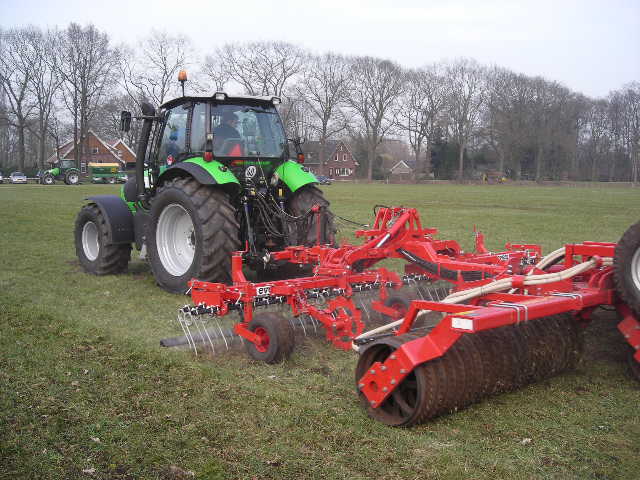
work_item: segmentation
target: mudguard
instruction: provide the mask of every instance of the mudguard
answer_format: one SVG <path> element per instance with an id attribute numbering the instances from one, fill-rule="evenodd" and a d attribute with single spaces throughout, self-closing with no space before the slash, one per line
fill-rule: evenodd
<path id="1" fill-rule="evenodd" d="M 318 183 L 318 181 L 314 175 L 297 162 L 289 160 L 280 165 L 276 170 L 276 172 L 279 177 L 287 186 L 291 192 L 294 192 L 304 185 Z"/>
<path id="2" fill-rule="evenodd" d="M 215 160 L 208 162 L 204 161 L 202 157 L 195 157 L 175 164 L 167 168 L 159 177 L 159 184 L 185 172 L 196 179 L 200 183 L 204 185 L 223 185 L 228 187 L 239 188 L 240 183 L 234 174 L 226 167 L 221 163 Z"/>
<path id="3" fill-rule="evenodd" d="M 134 228 L 134 221 L 133 216 L 126 202 L 116 195 L 97 195 L 85 199 L 97 205 L 109 225 L 109 244 L 122 244 L 133 243 L 135 239 Z"/>

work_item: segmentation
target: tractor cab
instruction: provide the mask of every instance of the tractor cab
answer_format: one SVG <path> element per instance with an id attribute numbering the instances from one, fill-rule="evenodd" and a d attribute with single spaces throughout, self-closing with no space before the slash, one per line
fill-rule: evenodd
<path id="1" fill-rule="evenodd" d="M 62 170 L 63 172 L 71 168 L 75 168 L 75 161 L 73 160 L 64 159 L 60 161 L 60 165 L 59 166 Z"/>
<path id="2" fill-rule="evenodd" d="M 154 142 L 157 154 L 152 156 L 159 166 L 169 167 L 179 162 L 195 158 L 202 158 L 204 162 L 216 161 L 231 169 L 236 175 L 248 165 L 261 166 L 267 175 L 273 171 L 274 166 L 288 159 L 289 151 L 283 126 L 275 106 L 280 101 L 275 97 L 270 98 L 252 97 L 230 97 L 220 92 L 211 97 L 181 97 L 166 103 L 160 108 L 162 121 L 157 124 Z"/>

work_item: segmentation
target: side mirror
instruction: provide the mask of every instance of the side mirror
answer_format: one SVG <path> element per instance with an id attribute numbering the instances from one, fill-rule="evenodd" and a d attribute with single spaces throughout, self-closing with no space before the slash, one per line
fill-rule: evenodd
<path id="1" fill-rule="evenodd" d="M 130 112 L 126 111 L 122 111 L 121 114 L 121 125 L 120 127 L 121 131 L 125 132 L 129 132 L 131 126 L 131 122 L 132 116 Z"/>

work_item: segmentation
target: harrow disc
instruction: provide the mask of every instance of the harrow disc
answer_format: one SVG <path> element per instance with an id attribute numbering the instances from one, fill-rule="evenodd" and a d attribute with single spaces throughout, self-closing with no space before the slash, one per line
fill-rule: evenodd
<path id="1" fill-rule="evenodd" d="M 570 314 L 561 314 L 473 334 L 464 335 L 441 357 L 418 366 L 377 409 L 369 404 L 364 394 L 358 393 L 367 413 L 373 418 L 391 426 L 412 426 L 439 415 L 465 407 L 493 394 L 509 391 L 554 375 L 576 366 L 582 351 L 583 340 L 581 328 Z M 404 343 L 416 339 L 416 335 L 408 334 L 400 336 L 383 338 L 371 344 L 360 356 L 356 370 L 356 382 L 376 362 L 382 362 Z"/>

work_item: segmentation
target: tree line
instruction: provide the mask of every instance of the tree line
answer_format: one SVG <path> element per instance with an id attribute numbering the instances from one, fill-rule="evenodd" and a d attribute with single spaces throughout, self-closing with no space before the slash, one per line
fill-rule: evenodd
<path id="1" fill-rule="evenodd" d="M 139 111 L 142 100 L 157 106 L 179 94 L 177 72 L 182 69 L 189 70 L 188 95 L 209 95 L 216 91 L 281 97 L 280 113 L 289 136 L 319 141 L 321 162 L 327 158 L 329 140 L 344 139 L 357 153 L 360 177 L 370 180 L 382 176 L 381 154 L 390 140 L 400 140 L 409 147 L 410 159 L 415 161 L 414 176 L 418 181 L 433 178 L 466 179 L 490 169 L 514 179 L 548 180 L 638 181 L 640 165 L 640 82 L 631 82 L 601 98 L 590 98 L 548 78 L 527 76 L 501 67 L 482 65 L 470 58 L 436 62 L 412 70 L 390 60 L 367 56 L 345 56 L 333 53 L 315 54 L 293 44 L 282 42 L 227 43 L 200 54 L 187 37 L 154 30 L 132 45 L 114 45 L 109 36 L 92 25 L 71 24 L 63 29 L 42 29 L 30 26 L 0 30 L 0 169 L 39 169 L 64 140 L 73 139 L 81 148 L 76 150 L 76 163 L 86 149 L 85 141 L 90 128 L 107 138 L 119 138 L 119 114 L 121 110 Z M 134 127 L 124 140 L 134 148 L 138 131 Z"/>

